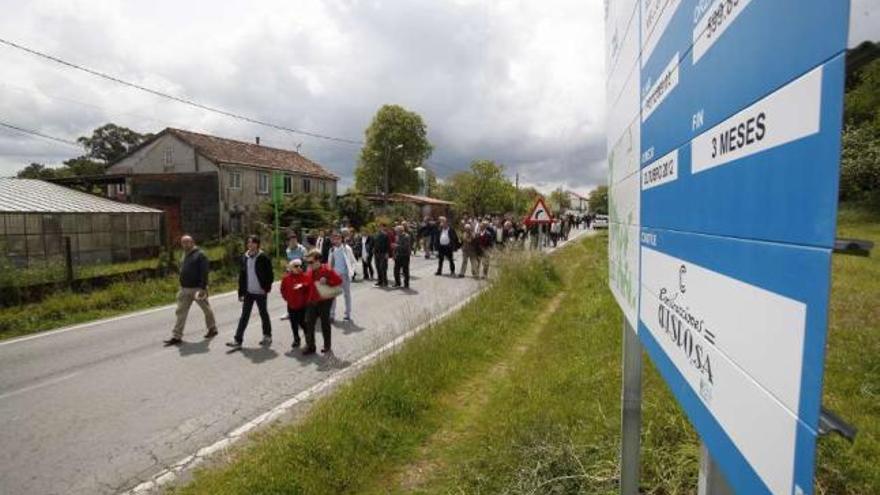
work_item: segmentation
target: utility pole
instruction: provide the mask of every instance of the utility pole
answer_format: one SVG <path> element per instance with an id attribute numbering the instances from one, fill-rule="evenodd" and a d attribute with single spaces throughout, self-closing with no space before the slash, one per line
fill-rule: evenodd
<path id="1" fill-rule="evenodd" d="M 384 207 L 387 211 L 388 204 L 389 182 L 389 171 L 390 149 L 390 145 L 386 142 L 385 151 L 385 162 L 384 173 L 383 204 Z"/>
<path id="2" fill-rule="evenodd" d="M 515 188 L 516 194 L 514 200 L 514 205 L 517 216 L 519 213 L 519 208 L 518 210 L 519 204 L 519 174 L 520 173 L 516 172 L 515 177 Z"/>

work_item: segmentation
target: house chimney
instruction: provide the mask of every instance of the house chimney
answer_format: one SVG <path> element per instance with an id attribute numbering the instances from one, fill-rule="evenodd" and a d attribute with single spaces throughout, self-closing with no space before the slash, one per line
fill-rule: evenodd
<path id="1" fill-rule="evenodd" d="M 255 139 L 255 141 L 256 145 L 260 145 L 260 138 L 258 135 Z"/>

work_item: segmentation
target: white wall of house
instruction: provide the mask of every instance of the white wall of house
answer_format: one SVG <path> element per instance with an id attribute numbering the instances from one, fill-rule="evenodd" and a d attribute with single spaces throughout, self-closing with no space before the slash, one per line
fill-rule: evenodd
<path id="1" fill-rule="evenodd" d="M 171 134 L 166 134 L 109 168 L 107 174 L 123 173 L 146 174 L 180 173 L 215 172 L 219 169 L 215 164 L 196 153 L 194 148 Z"/>

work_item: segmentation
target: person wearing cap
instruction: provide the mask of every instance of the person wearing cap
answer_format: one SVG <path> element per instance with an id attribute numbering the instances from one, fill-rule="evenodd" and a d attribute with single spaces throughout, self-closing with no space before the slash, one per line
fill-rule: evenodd
<path id="1" fill-rule="evenodd" d="M 288 264 L 287 273 L 282 279 L 280 291 L 283 298 L 287 304 L 288 314 L 293 336 L 293 340 L 292 349 L 298 349 L 301 344 L 299 329 L 301 327 L 304 336 L 306 332 L 306 309 L 308 300 L 310 280 L 309 276 L 304 270 L 303 259 L 298 258 L 293 260 Z"/>

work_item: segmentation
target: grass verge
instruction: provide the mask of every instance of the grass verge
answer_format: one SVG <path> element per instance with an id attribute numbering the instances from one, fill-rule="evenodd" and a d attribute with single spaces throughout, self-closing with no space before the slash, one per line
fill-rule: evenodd
<path id="1" fill-rule="evenodd" d="M 419 446 L 449 418 L 442 399 L 472 377 L 486 373 L 498 358 L 505 355 L 561 287 L 560 277 L 547 257 L 518 257 L 501 263 L 500 275 L 492 287 L 455 314 L 415 336 L 399 351 L 384 358 L 336 393 L 315 405 L 301 423 L 277 428 L 257 437 L 252 444 L 234 451 L 232 462 L 219 468 L 199 470 L 191 484 L 172 490 L 176 494 L 270 494 L 293 493 L 326 494 L 359 493 L 387 475 L 392 468 L 413 457 Z M 577 254 L 570 250 L 563 250 L 554 256 L 555 263 L 572 264 Z"/>
<path id="2" fill-rule="evenodd" d="M 66 290 L 62 291 L 40 302 L 11 307 L 0 308 L 0 340 L 7 339 L 118 315 L 174 302 L 179 286 L 177 275 L 134 282 L 117 282 L 105 288 L 83 293 Z M 228 270 L 219 270 L 211 273 L 211 293 L 219 293 L 231 290 L 237 285 L 237 273 L 233 273 Z"/>

